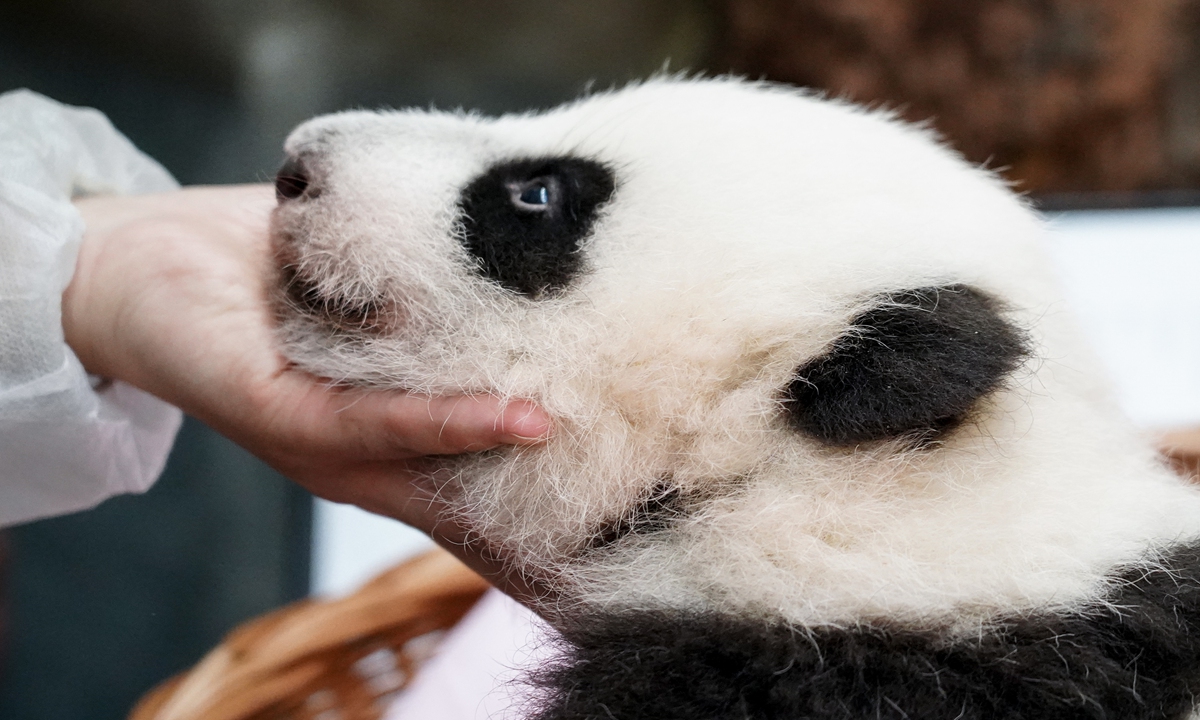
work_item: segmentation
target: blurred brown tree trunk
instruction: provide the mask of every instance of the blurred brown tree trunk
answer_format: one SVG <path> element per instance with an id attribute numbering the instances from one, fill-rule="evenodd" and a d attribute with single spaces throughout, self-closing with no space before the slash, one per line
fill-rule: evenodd
<path id="1" fill-rule="evenodd" d="M 1023 189 L 1044 192 L 1151 190 L 1200 186 L 1200 0 L 720 0 L 724 20 L 714 68 L 822 89 L 832 94 L 898 109 L 908 120 L 930 120 L 968 159 L 1001 169 Z"/>

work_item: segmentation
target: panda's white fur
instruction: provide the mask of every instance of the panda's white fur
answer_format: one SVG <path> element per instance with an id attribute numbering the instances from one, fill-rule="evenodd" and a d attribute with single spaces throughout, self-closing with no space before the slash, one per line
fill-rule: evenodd
<path id="1" fill-rule="evenodd" d="M 795 626 L 847 628 L 881 619 L 966 637 L 983 632 L 995 618 L 1041 612 L 1082 612 L 1104 603 L 1116 576 L 1200 538 L 1200 494 L 1172 475 L 1118 413 L 1080 341 L 1040 251 L 1043 222 L 990 171 L 969 166 L 929 134 L 885 113 L 761 83 L 661 78 L 540 113 L 496 118 L 424 111 L 342 113 L 311 120 L 292 133 L 286 151 L 305 162 L 308 193 L 279 206 L 273 228 L 287 276 L 328 308 L 348 310 L 340 320 L 286 308 L 280 324 L 289 356 L 309 371 L 344 382 L 433 393 L 484 392 L 536 400 L 556 418 L 556 434 L 543 446 L 445 460 L 438 477 L 460 491 L 459 511 L 472 528 L 526 572 L 550 580 L 568 614 L 666 608 L 782 620 Z M 954 430 L 925 445 L 896 439 L 837 448 L 798 432 L 783 419 L 780 396 L 799 366 L 824 353 L 882 293 L 952 284 L 971 286 L 1003 302 L 1005 319 L 1028 332 L 1032 354 Z M 581 246 L 582 269 L 563 292 L 527 298 L 480 275 L 479 262 L 463 248 L 462 189 L 499 162 L 557 156 L 589 158 L 612 169 L 616 185 Z M 634 534 L 590 552 L 597 528 L 644 502 L 666 478 L 678 491 L 707 500 L 660 532 Z"/>

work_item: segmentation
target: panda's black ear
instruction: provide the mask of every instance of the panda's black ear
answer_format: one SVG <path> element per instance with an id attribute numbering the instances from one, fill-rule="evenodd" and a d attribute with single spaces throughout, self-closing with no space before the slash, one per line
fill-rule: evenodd
<path id="1" fill-rule="evenodd" d="M 899 291 L 880 296 L 872 306 L 853 319 L 852 326 L 821 355 L 799 367 L 782 398 L 792 427 L 825 443 L 842 447 L 886 439 L 909 438 L 918 443 L 927 441 L 963 422 L 979 399 L 999 387 L 1030 353 L 1026 334 L 1002 316 L 1000 302 L 970 286 L 955 284 Z"/>

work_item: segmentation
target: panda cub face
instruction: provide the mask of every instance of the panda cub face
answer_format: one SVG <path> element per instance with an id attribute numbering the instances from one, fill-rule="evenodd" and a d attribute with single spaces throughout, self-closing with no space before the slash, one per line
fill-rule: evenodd
<path id="1" fill-rule="evenodd" d="M 303 368 L 338 381 L 426 393 L 484 392 L 538 400 L 557 420 L 549 443 L 444 459 L 431 472 L 455 487 L 461 517 L 484 539 L 556 591 L 556 613 L 580 654 L 547 682 L 559 688 L 591 688 L 579 667 L 639 668 L 619 658 L 638 637 L 653 639 L 675 666 L 700 652 L 688 642 L 737 644 L 754 636 L 767 684 L 802 678 L 812 703 L 867 692 L 863 713 L 882 717 L 886 687 L 817 687 L 810 673 L 834 656 L 882 658 L 899 678 L 963 638 L 985 637 L 1015 618 L 1036 618 L 1027 643 L 1049 642 L 1063 618 L 1090 617 L 1150 566 L 1186 574 L 1180 554 L 1200 533 L 1200 498 L 1159 466 L 1113 409 L 1074 333 L 1040 254 L 1041 222 L 990 173 L 968 166 L 922 131 L 877 113 L 775 87 L 728 80 L 663 80 L 587 98 L 546 113 L 495 118 L 420 111 L 336 114 L 305 123 L 289 137 L 273 230 L 280 270 L 280 332 L 287 354 Z M 961 661 L 987 667 L 1014 652 L 1009 639 Z M 600 708 L 618 702 L 599 687 L 638 687 L 637 677 L 611 677 L 593 687 Z M 673 697 L 658 717 L 709 716 Z M 992 681 L 970 676 L 963 702 L 996 711 L 971 693 Z M 929 697 L 960 692 L 941 674 Z M 808 636 L 816 653 L 810 667 L 794 638 Z M 910 717 L 940 717 L 922 705 L 909 707 Z M 906 694 L 922 683 L 903 677 Z"/>

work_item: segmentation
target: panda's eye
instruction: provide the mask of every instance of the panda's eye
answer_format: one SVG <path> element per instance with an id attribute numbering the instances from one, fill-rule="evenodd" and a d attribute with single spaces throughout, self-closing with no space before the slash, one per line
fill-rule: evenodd
<path id="1" fill-rule="evenodd" d="M 521 183 L 513 183 L 509 185 L 509 189 L 513 205 L 520 210 L 528 212 L 544 212 L 550 207 L 555 194 L 555 183 L 553 178 L 543 177 Z"/>
<path id="2" fill-rule="evenodd" d="M 462 188 L 459 203 L 463 246 L 480 274 L 504 288 L 530 298 L 551 297 L 563 291 L 584 268 L 584 254 L 581 250 L 603 205 L 609 201 L 615 190 L 615 173 L 604 164 L 592 159 L 563 156 L 511 160 L 494 165 Z"/>
<path id="3" fill-rule="evenodd" d="M 531 205 L 546 205 L 549 201 L 549 190 L 544 184 L 538 184 L 524 190 L 519 198 L 521 202 Z"/>

